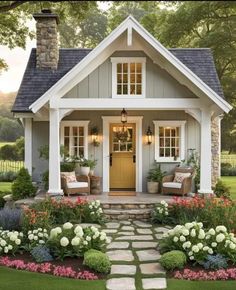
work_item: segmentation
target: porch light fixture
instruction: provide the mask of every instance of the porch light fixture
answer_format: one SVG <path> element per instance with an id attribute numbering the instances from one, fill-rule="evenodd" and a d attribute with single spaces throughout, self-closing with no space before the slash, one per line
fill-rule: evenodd
<path id="1" fill-rule="evenodd" d="M 96 127 L 94 127 L 91 129 L 92 143 L 94 146 L 94 147 L 98 147 L 100 144 L 98 137 L 98 128 Z"/>
<path id="2" fill-rule="evenodd" d="M 127 123 L 127 112 L 123 107 L 123 110 L 121 112 L 121 121 L 123 124 Z"/>
<path id="3" fill-rule="evenodd" d="M 150 126 L 148 126 L 148 129 L 146 133 L 147 139 L 147 144 L 150 145 L 151 145 L 152 141 L 152 132 L 150 128 Z"/>

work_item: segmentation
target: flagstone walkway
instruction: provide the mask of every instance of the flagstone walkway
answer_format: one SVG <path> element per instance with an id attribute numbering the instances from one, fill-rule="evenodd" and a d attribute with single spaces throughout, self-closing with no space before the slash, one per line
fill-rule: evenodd
<path id="1" fill-rule="evenodd" d="M 159 242 L 163 234 L 168 231 L 168 228 L 164 227 L 153 226 L 153 225 L 139 221 L 121 221 L 117 222 L 109 222 L 105 224 L 105 231 L 110 238 L 111 236 L 111 242 L 107 247 L 106 252 L 112 264 L 111 271 L 106 284 L 106 290 L 131 290 L 166 289 L 167 287 L 165 275 L 165 271 L 158 262 L 161 256 L 157 248 Z"/>

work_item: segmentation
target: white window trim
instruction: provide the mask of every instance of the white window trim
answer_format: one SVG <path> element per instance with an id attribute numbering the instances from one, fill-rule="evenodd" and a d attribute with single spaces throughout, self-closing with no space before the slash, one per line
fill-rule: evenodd
<path id="1" fill-rule="evenodd" d="M 146 57 L 111 57 L 112 69 L 112 98 L 116 98 L 120 99 L 127 98 L 145 98 L 146 96 Z M 123 95 L 118 95 L 117 92 L 117 63 L 131 63 L 133 62 L 137 62 L 142 63 L 142 94 L 140 95 L 133 95 L 129 94 Z"/>
<path id="2" fill-rule="evenodd" d="M 83 121 L 80 120 L 76 121 L 61 121 L 60 132 L 61 130 L 60 139 L 60 144 L 64 146 L 64 128 L 66 127 L 70 127 L 74 126 L 79 127 L 79 126 L 84 127 L 84 157 L 87 158 L 88 158 L 88 125 L 90 121 Z"/>
<path id="3" fill-rule="evenodd" d="M 155 141 L 155 160 L 158 162 L 167 162 L 178 163 L 185 159 L 185 127 L 186 121 L 174 120 L 170 121 L 153 121 L 155 129 L 155 133 L 154 137 Z M 180 157 L 176 160 L 174 160 L 174 157 L 160 157 L 159 154 L 159 127 L 163 127 L 169 126 L 172 127 L 170 126 L 180 127 Z"/>

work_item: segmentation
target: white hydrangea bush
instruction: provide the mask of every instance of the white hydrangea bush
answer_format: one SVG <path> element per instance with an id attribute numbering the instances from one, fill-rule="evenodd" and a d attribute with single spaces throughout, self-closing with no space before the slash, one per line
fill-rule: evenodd
<path id="1" fill-rule="evenodd" d="M 47 243 L 49 237 L 48 230 L 44 228 L 36 228 L 38 229 L 30 230 L 27 233 L 27 242 L 28 250 L 30 250 L 35 247 L 39 245 L 43 245 Z"/>
<path id="2" fill-rule="evenodd" d="M 84 252 L 90 249 L 102 250 L 108 242 L 109 244 L 111 240 L 107 237 L 105 232 L 101 231 L 94 226 L 83 228 L 79 225 L 74 225 L 68 222 L 59 227 L 55 227 L 50 231 L 49 240 L 49 246 L 52 250 L 55 256 L 60 257 L 58 258 L 63 259 L 67 256 L 73 257 L 76 256 L 82 256 Z"/>
<path id="3" fill-rule="evenodd" d="M 167 223 L 169 215 L 168 207 L 168 203 L 166 201 L 162 200 L 161 202 L 156 204 L 152 212 L 152 221 L 156 223 Z"/>
<path id="4" fill-rule="evenodd" d="M 236 262 L 236 239 L 233 233 L 228 233 L 226 227 L 222 226 L 218 226 L 214 229 L 204 230 L 202 222 L 191 222 L 184 225 L 178 225 L 164 234 L 163 239 L 161 242 L 161 247 L 163 251 L 170 250 L 180 250 L 186 253 L 190 261 L 203 262 L 208 255 L 221 254 L 232 261 Z"/>
<path id="5" fill-rule="evenodd" d="M 84 219 L 85 221 L 94 222 L 100 221 L 101 222 L 103 220 L 104 216 L 103 210 L 101 206 L 100 200 L 93 200 L 88 203 L 87 210 L 88 208 L 87 214 L 85 211 L 85 215 Z"/>
<path id="6" fill-rule="evenodd" d="M 2 230 L 0 228 L 0 255 L 7 254 L 13 254 L 17 252 L 21 246 L 23 241 L 23 233 L 21 232 L 16 231 Z"/>

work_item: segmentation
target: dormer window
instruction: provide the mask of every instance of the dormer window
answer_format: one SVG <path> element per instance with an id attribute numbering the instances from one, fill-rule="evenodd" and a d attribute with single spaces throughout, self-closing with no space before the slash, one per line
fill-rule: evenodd
<path id="1" fill-rule="evenodd" d="M 145 98 L 145 86 L 146 68 L 145 70 L 146 64 L 146 58 L 142 57 L 131 57 L 127 58 L 119 57 L 111 57 L 112 67 L 112 98 L 127 98 L 131 97 L 138 98 Z"/>

